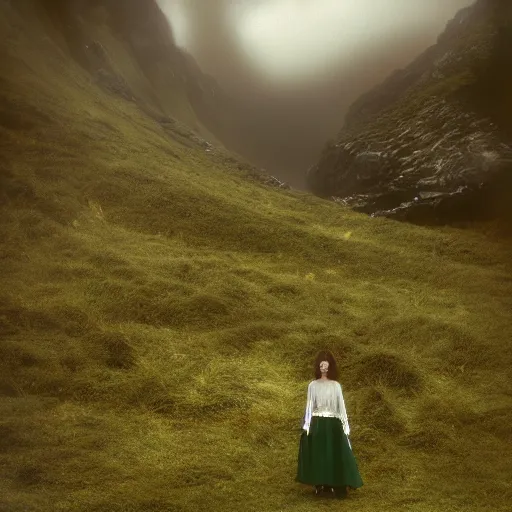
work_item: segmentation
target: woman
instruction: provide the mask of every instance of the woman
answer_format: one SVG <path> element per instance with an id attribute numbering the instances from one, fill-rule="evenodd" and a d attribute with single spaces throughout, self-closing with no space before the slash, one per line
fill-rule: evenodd
<path id="1" fill-rule="evenodd" d="M 350 430 L 341 387 L 337 380 L 338 376 L 335 359 L 331 352 L 323 351 L 318 354 L 315 363 L 315 373 L 316 379 L 308 385 L 307 403 L 303 429 L 300 441 L 297 476 L 296 480 L 302 483 L 314 485 L 316 495 L 326 492 L 333 496 L 340 497 L 346 496 L 348 488 L 357 488 L 363 485 L 348 437 Z"/>

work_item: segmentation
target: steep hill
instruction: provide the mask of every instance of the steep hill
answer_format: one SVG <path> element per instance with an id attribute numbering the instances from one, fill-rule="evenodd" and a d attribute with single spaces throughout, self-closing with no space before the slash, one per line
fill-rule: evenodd
<path id="1" fill-rule="evenodd" d="M 86 2 L 79 0 L 24 0 L 20 2 L 7 2 L 5 9 L 9 8 L 9 14 L 3 21 L 3 37 L 12 47 L 20 42 L 20 30 L 27 31 L 31 44 L 52 49 L 54 54 L 74 61 L 86 75 L 88 81 L 100 86 L 105 90 L 135 104 L 147 114 L 164 124 L 173 125 L 182 123 L 198 134 L 212 140 L 224 131 L 227 116 L 222 92 L 212 78 L 205 75 L 201 72 L 192 58 L 175 46 L 172 33 L 168 23 L 155 0 L 144 1 L 128 0 L 121 4 L 115 0 L 97 0 Z M 19 63 L 15 54 L 11 60 L 2 61 L 4 74 L 23 73 L 23 69 L 17 70 Z M 55 68 L 46 71 L 56 73 L 62 71 Z M 53 58 L 54 65 L 59 66 L 58 62 Z"/>
<path id="2" fill-rule="evenodd" d="M 321 196 L 333 196 L 362 211 L 423 223 L 438 223 L 498 219 L 512 219 L 511 201 L 512 187 L 512 109 L 509 92 L 512 86 L 512 4 L 505 0 L 479 0 L 472 6 L 461 11 L 449 24 L 435 46 L 430 48 L 407 68 L 397 71 L 380 86 L 361 97 L 351 108 L 338 139 L 327 146 L 318 165 L 310 170 L 309 183 L 312 190 Z"/>
<path id="3" fill-rule="evenodd" d="M 422 512 L 507 511 L 512 498 L 511 392 L 509 374 L 511 362 L 512 258 L 510 245 L 489 235 L 448 229 L 430 229 L 365 216 L 310 195 L 268 187 L 252 169 L 215 147 L 205 147 L 190 130 L 158 121 L 152 109 L 113 93 L 78 59 L 48 21 L 57 15 L 44 10 L 45 2 L 0 1 L 0 107 L 0 463 L 0 511 L 187 512 L 273 511 L 304 512 L 314 507 L 363 512 L 407 510 Z M 331 348 L 339 359 L 353 442 L 365 484 L 344 503 L 319 504 L 293 480 L 310 363 L 318 348 Z M 124 45 L 109 50 L 112 68 L 127 65 Z M 138 78 L 129 89 L 145 90 Z"/>

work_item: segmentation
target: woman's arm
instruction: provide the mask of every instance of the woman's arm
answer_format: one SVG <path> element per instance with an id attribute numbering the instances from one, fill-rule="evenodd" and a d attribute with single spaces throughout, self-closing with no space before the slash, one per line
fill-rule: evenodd
<path id="1" fill-rule="evenodd" d="M 313 408 L 313 382 L 311 382 L 308 387 L 307 398 L 306 409 L 304 419 L 304 424 L 303 428 L 309 435 L 309 431 L 312 414 Z"/>
<path id="2" fill-rule="evenodd" d="M 350 429 L 344 400 L 341 385 L 338 385 L 338 406 L 340 417 L 341 423 L 342 421 L 344 433 L 348 436 L 350 433 Z"/>

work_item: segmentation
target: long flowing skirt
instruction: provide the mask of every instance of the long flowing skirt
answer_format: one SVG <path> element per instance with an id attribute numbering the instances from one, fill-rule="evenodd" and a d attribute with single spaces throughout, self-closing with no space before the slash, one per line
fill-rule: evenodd
<path id="1" fill-rule="evenodd" d="M 346 435 L 343 430 L 341 421 L 336 418 L 312 416 L 309 434 L 304 431 L 301 436 L 299 450 L 297 475 L 296 480 L 302 483 L 313 485 L 326 485 L 334 487 L 342 487 L 349 486 L 353 488 L 360 488 L 363 484 L 356 461 Z"/>

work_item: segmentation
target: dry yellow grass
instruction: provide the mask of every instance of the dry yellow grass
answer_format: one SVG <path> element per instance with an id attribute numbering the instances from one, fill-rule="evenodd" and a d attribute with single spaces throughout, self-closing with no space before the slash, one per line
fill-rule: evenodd
<path id="1" fill-rule="evenodd" d="M 511 505 L 511 391 L 510 387 L 512 284 L 510 243 L 478 232 L 443 229 L 433 230 L 364 217 L 306 194 L 273 190 L 251 179 L 251 170 L 219 150 L 208 153 L 184 134 L 185 146 L 131 104 L 89 85 L 84 72 L 43 44 L 38 55 L 27 36 L 19 35 L 15 56 L 10 45 L 10 71 L 0 82 L 1 211 L 0 360 L 0 509 L 55 511 L 305 511 L 313 509 L 373 511 L 506 511 Z M 353 434 L 351 438 L 366 486 L 343 502 L 314 502 L 309 490 L 293 482 L 310 363 L 318 348 L 330 348 L 338 357 Z"/>

